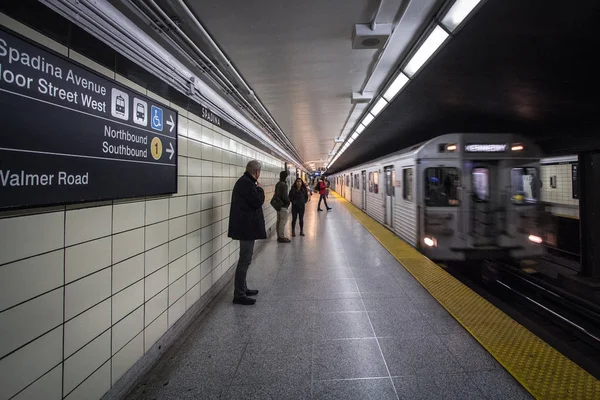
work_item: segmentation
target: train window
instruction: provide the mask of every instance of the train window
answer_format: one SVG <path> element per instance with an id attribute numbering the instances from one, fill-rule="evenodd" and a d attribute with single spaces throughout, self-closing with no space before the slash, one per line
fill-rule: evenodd
<path id="1" fill-rule="evenodd" d="M 474 190 L 475 200 L 485 202 L 489 200 L 489 168 L 478 167 L 473 169 L 472 176 Z"/>
<path id="2" fill-rule="evenodd" d="M 536 168 L 530 167 L 525 167 L 523 168 L 513 168 L 511 172 L 512 200 L 514 204 L 531 204 L 536 203 L 539 196 L 539 181 Z"/>
<path id="3" fill-rule="evenodd" d="M 451 167 L 437 167 L 433 168 L 427 168 L 425 171 L 425 202 L 427 206 L 435 207 L 459 206 L 458 193 L 458 188 L 460 184 L 458 169 Z"/>
<path id="4" fill-rule="evenodd" d="M 360 187 L 360 183 L 359 185 L 360 179 L 359 181 L 359 176 L 360 175 L 356 174 L 354 176 L 354 187 L 355 189 L 359 189 Z"/>
<path id="5" fill-rule="evenodd" d="M 373 175 L 373 191 L 376 195 L 378 192 L 378 182 L 379 174 L 378 172 L 374 172 Z"/>
<path id="6" fill-rule="evenodd" d="M 412 202 L 413 200 L 413 168 L 406 168 L 404 169 L 403 170 L 403 198 L 407 201 Z"/>
<path id="7" fill-rule="evenodd" d="M 369 172 L 368 178 L 369 192 L 373 193 L 373 172 Z"/>

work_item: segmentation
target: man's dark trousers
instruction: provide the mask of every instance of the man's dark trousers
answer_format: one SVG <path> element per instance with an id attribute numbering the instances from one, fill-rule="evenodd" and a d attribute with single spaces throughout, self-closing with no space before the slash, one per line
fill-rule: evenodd
<path id="1" fill-rule="evenodd" d="M 240 240 L 240 254 L 238 263 L 236 269 L 235 277 L 235 281 L 234 298 L 245 297 L 247 288 L 246 281 L 247 272 L 251 263 L 252 259 L 255 241 L 253 240 L 245 241 L 247 240 Z"/>

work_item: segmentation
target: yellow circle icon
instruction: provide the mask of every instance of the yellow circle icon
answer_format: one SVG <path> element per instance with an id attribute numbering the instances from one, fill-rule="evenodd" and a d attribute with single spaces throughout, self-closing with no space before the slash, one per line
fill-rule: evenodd
<path id="1" fill-rule="evenodd" d="M 150 148 L 152 157 L 156 160 L 160 159 L 162 155 L 163 149 L 162 141 L 157 137 L 154 137 L 151 142 Z"/>

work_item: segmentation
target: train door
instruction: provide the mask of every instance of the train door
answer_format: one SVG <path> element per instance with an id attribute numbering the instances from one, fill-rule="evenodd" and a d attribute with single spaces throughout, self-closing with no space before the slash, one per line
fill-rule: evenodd
<path id="1" fill-rule="evenodd" d="M 502 225 L 503 221 L 501 221 L 502 212 L 502 208 L 498 201 L 499 192 L 498 194 L 497 166 L 491 163 L 474 163 L 471 174 L 472 194 L 471 198 L 470 227 L 471 235 L 474 246 L 497 246 L 499 233 L 498 224 Z"/>
<path id="2" fill-rule="evenodd" d="M 393 227 L 393 211 L 394 195 L 394 191 L 395 171 L 393 166 L 388 166 L 384 168 L 385 178 L 385 224 L 389 226 L 389 227 Z"/>
<path id="3" fill-rule="evenodd" d="M 349 199 L 351 203 L 352 201 L 353 185 L 354 185 L 353 176 L 355 174 L 351 173 L 350 174 L 350 184 L 349 188 L 350 192 Z"/>
<path id="4" fill-rule="evenodd" d="M 367 195 L 367 186 L 366 171 L 362 171 L 361 173 L 362 177 L 361 185 L 362 199 L 362 208 L 365 212 L 366 211 Z"/>

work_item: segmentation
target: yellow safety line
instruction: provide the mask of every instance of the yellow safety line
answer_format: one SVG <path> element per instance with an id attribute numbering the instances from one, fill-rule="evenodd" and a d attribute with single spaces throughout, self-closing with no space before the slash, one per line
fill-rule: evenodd
<path id="1" fill-rule="evenodd" d="M 336 193 L 331 191 L 348 210 L 422 285 L 517 381 L 537 399 L 600 399 L 600 381 L 591 375 L 459 281 L 386 228 Z"/>

